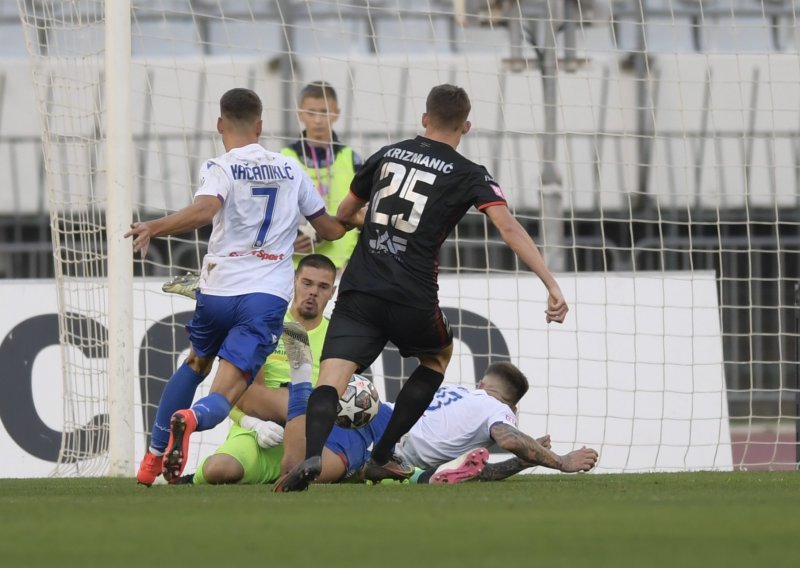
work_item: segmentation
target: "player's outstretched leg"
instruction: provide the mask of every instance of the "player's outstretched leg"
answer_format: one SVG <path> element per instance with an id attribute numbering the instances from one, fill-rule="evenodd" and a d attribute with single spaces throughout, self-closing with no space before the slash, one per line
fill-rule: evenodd
<path id="1" fill-rule="evenodd" d="M 479 448 L 465 453 L 457 458 L 438 467 L 429 480 L 429 484 L 453 484 L 460 483 L 477 478 L 483 470 L 489 458 L 489 451 L 485 448 Z"/>
<path id="2" fill-rule="evenodd" d="M 403 481 L 412 477 L 415 472 L 415 467 L 404 464 L 397 456 L 393 456 L 384 463 L 377 463 L 372 457 L 368 459 L 361 472 L 361 475 L 364 481 L 379 482 L 386 479 L 398 481 Z"/>
<path id="3" fill-rule="evenodd" d="M 410 478 L 414 473 L 414 468 L 406 465 L 392 455 L 392 450 L 401 437 L 407 433 L 429 406 L 444 377 L 444 373 L 425 365 L 426 361 L 421 358 L 421 365 L 414 370 L 399 393 L 390 419 L 380 439 L 374 444 L 371 456 L 363 470 L 363 476 L 365 480 L 376 482 L 385 479 L 392 479 L 400 481 Z M 449 347 L 440 354 L 445 364 L 440 361 L 426 358 L 428 363 L 437 364 L 443 369 L 449 359 L 451 348 Z"/>
<path id="4" fill-rule="evenodd" d="M 184 273 L 186 274 L 176 276 L 171 279 L 162 285 L 162 291 L 174 294 L 182 295 L 194 300 L 196 299 L 196 291 L 199 287 L 199 274 L 191 272 Z"/>
<path id="5" fill-rule="evenodd" d="M 189 440 L 190 436 L 197 428 L 197 420 L 194 412 L 190 408 L 174 412 L 170 424 L 170 436 L 166 451 L 163 457 L 163 474 L 168 483 L 176 483 L 181 476 L 187 461 Z"/>
<path id="6" fill-rule="evenodd" d="M 307 489 L 310 483 L 318 478 L 322 469 L 321 456 L 313 456 L 308 458 L 293 468 L 285 475 L 278 480 L 273 487 L 273 492 L 290 492 L 303 491 Z"/>
<path id="7" fill-rule="evenodd" d="M 151 486 L 162 472 L 163 466 L 163 455 L 158 455 L 149 450 L 148 450 L 140 464 L 137 474 L 137 482 L 142 485 Z"/>
<path id="8" fill-rule="evenodd" d="M 303 326 L 297 322 L 292 321 L 290 322 L 285 322 L 282 335 L 286 352 L 287 359 L 293 369 L 299 369 L 305 365 L 312 366 L 312 354 L 307 332 Z"/>
<path id="9" fill-rule="evenodd" d="M 307 409 L 308 399 L 313 390 L 312 381 L 312 354 L 309 343 L 308 335 L 304 327 L 296 322 L 285 322 L 282 337 L 288 361 L 290 365 L 291 385 L 286 423 L 284 434 L 284 455 L 281 462 L 281 473 L 287 473 L 305 459 L 305 436 L 306 422 L 305 417 Z"/>

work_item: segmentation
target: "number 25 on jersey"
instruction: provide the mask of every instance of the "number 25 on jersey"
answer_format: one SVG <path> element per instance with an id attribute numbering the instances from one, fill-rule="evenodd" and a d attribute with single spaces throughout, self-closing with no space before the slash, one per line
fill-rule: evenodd
<path id="1" fill-rule="evenodd" d="M 387 161 L 383 165 L 380 172 L 380 180 L 384 180 L 391 175 L 388 185 L 380 190 L 374 197 L 372 205 L 372 220 L 374 224 L 386 226 L 391 225 L 399 231 L 410 234 L 415 232 L 419 224 L 428 196 L 414 190 L 419 183 L 432 186 L 438 177 L 434 174 L 414 168 L 410 168 L 396 162 Z M 399 198 L 413 204 L 410 213 L 387 214 L 379 211 L 379 203 L 385 198 L 399 193 Z"/>

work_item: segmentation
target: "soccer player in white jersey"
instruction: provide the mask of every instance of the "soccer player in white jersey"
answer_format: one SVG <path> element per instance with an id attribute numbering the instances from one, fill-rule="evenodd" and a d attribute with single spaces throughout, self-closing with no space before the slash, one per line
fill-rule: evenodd
<path id="1" fill-rule="evenodd" d="M 217 125 L 226 153 L 204 163 L 200 170 L 200 186 L 191 205 L 178 212 L 152 221 L 133 223 L 127 235 L 133 237 L 133 250 L 145 256 L 151 238 L 184 233 L 212 223 L 212 230 L 203 264 L 194 317 L 187 327 L 190 338 L 190 355 L 169 380 L 162 395 L 152 430 L 150 447 L 141 463 L 137 477 L 139 483 L 150 486 L 161 473 L 170 482 L 177 481 L 184 468 L 190 433 L 213 428 L 225 418 L 278 343 L 293 284 L 293 245 L 297 232 L 299 211 L 325 240 L 336 240 L 345 234 L 346 226 L 325 212 L 325 204 L 297 161 L 263 148 L 258 142 L 262 129 L 262 105 L 258 95 L 249 89 L 235 88 L 226 92 L 220 99 L 220 116 Z M 209 373 L 217 355 L 220 361 L 209 395 L 200 399 L 190 408 L 197 387 Z"/>
<path id="2" fill-rule="evenodd" d="M 502 362 L 489 365 L 475 391 L 459 385 L 444 384 L 437 390 L 433 400 L 420 419 L 395 447 L 394 452 L 405 463 L 427 470 L 428 478 L 446 463 L 445 470 L 469 473 L 470 469 L 451 462 L 456 458 L 475 459 L 469 452 L 481 448 L 487 448 L 494 443 L 516 457 L 499 464 L 487 464 L 481 473 L 481 479 L 496 480 L 504 478 L 536 465 L 542 466 L 568 473 L 591 470 L 597 462 L 598 454 L 594 449 L 584 447 L 561 456 L 549 449 L 549 436 L 537 440 L 519 430 L 517 424 L 516 407 L 529 388 L 527 379 L 519 369 L 510 363 Z M 452 479 L 448 482 L 456 482 L 464 479 Z"/>

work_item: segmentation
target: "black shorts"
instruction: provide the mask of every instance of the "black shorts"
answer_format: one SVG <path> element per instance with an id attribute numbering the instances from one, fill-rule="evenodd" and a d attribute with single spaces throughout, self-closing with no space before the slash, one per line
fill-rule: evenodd
<path id="1" fill-rule="evenodd" d="M 338 297 L 332 314 L 322 352 L 321 359 L 338 358 L 355 362 L 361 371 L 369 367 L 380 354 L 389 341 L 396 345 L 403 357 L 426 355 L 435 355 L 452 344 L 452 332 L 448 322 L 438 305 L 422 308 L 415 308 L 395 303 L 361 292 L 349 291 Z"/>

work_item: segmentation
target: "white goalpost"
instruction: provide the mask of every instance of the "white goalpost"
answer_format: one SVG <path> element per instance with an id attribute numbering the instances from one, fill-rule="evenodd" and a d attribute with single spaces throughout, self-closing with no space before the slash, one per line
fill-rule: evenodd
<path id="1" fill-rule="evenodd" d="M 183 328 L 193 308 L 191 301 L 161 293 L 160 284 L 171 276 L 199 268 L 208 231 L 155 240 L 146 259 L 134 258 L 124 234 L 131 222 L 178 210 L 191 202 L 201 161 L 224 152 L 214 129 L 220 94 L 237 85 L 254 89 L 264 101 L 264 146 L 276 150 L 298 139 L 297 94 L 306 83 L 324 79 L 336 88 L 342 113 L 333 127 L 341 139 L 365 158 L 389 142 L 418 135 L 426 94 L 433 85 L 448 82 L 463 86 L 471 96 L 473 128 L 458 150 L 491 172 L 563 284 L 572 308 L 564 326 L 544 325 L 544 292 L 478 212 L 470 212 L 441 251 L 441 302 L 456 332 L 455 356 L 445 380 L 473 386 L 488 363 L 508 359 L 526 372 L 532 387 L 519 408 L 524 430 L 552 436 L 556 452 L 587 445 L 600 451 L 599 472 L 674 471 L 693 469 L 795 468 L 797 463 L 798 340 L 794 285 L 800 277 L 800 133 L 800 59 L 794 1 L 736 0 L 724 3 L 675 0 L 372 0 L 365 2 L 323 0 L 17 0 L 28 52 L 44 152 L 58 301 L 64 432 L 55 475 L 131 475 L 145 447 L 162 387 L 189 347 Z M 411 365 L 390 348 L 371 369 L 383 398 L 393 400 Z M 224 438 L 226 426 L 193 437 L 190 468 Z"/>
<path id="2" fill-rule="evenodd" d="M 129 1 L 117 1 L 106 4 L 105 56 L 105 94 L 107 125 L 106 144 L 107 186 L 106 232 L 107 236 L 109 349 L 108 354 L 109 470 L 109 475 L 126 476 L 134 472 L 135 458 L 133 334 L 133 259 L 131 243 L 123 237 L 132 222 L 133 158 L 131 100 L 131 7 Z"/>

